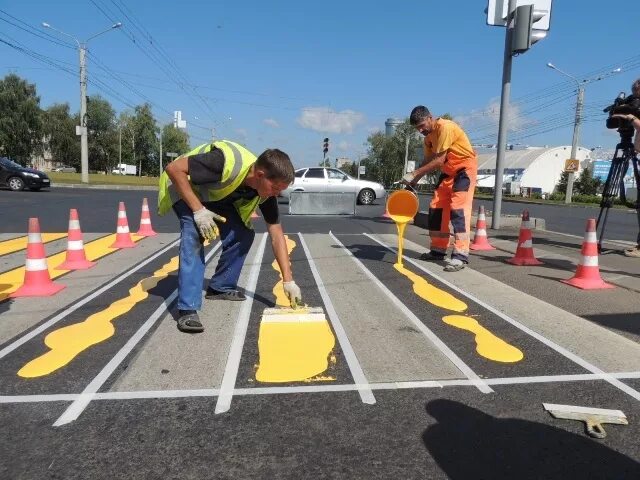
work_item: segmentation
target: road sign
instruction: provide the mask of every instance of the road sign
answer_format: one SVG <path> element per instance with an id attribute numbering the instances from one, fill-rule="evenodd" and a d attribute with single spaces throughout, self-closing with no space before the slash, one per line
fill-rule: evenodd
<path id="1" fill-rule="evenodd" d="M 179 155 L 175 152 L 166 152 L 165 156 L 166 155 L 168 157 L 176 157 Z"/>
<path id="2" fill-rule="evenodd" d="M 567 159 L 566 161 L 565 159 L 565 164 L 564 171 L 566 172 L 573 173 L 578 172 L 579 168 L 579 160 L 575 159 Z"/>
<path id="3" fill-rule="evenodd" d="M 488 5 L 486 10 L 487 14 L 487 24 L 497 26 L 506 26 L 507 22 L 507 18 L 508 0 L 488 0 Z M 516 6 L 529 5 L 534 5 L 534 10 L 543 10 L 550 13 L 536 23 L 535 29 L 548 31 L 550 26 L 550 15 L 552 4 L 552 0 L 516 0 Z"/>
<path id="4" fill-rule="evenodd" d="M 359 166 L 359 174 L 361 175 L 365 175 L 366 173 L 366 167 L 364 165 L 360 165 L 362 166 Z"/>

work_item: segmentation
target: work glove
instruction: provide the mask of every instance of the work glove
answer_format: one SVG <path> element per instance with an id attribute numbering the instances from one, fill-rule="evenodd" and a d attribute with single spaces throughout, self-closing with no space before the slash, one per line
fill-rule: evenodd
<path id="1" fill-rule="evenodd" d="M 288 282 L 283 282 L 283 289 L 291 304 L 291 307 L 295 309 L 301 304 L 301 290 L 293 280 Z"/>
<path id="2" fill-rule="evenodd" d="M 219 236 L 219 230 L 215 222 L 216 221 L 224 223 L 226 222 L 226 218 L 216 214 L 204 207 L 194 213 L 194 220 L 201 235 L 204 239 L 212 241 Z"/>

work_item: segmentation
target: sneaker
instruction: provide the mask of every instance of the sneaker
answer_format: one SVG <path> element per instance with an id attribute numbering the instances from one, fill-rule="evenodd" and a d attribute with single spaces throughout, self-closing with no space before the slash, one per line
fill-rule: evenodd
<path id="1" fill-rule="evenodd" d="M 421 253 L 420 259 L 426 261 L 444 261 L 445 257 L 445 255 L 437 252 L 431 251 L 430 251 L 422 254 Z"/>
<path id="2" fill-rule="evenodd" d="M 640 247 L 636 247 L 634 248 L 628 249 L 624 251 L 624 255 L 630 257 L 640 258 Z"/>
<path id="3" fill-rule="evenodd" d="M 237 290 L 224 291 L 222 292 L 207 288 L 205 298 L 211 300 L 220 300 L 239 301 L 243 301 L 246 299 L 245 295 L 241 292 Z"/>
<path id="4" fill-rule="evenodd" d="M 449 272 L 454 272 L 459 271 L 465 268 L 466 267 L 466 263 L 459 259 L 455 258 L 450 260 L 446 266 L 444 267 L 444 271 Z"/>
<path id="5" fill-rule="evenodd" d="M 188 333 L 199 333 L 205 330 L 200 321 L 198 314 L 195 310 L 179 310 L 179 317 L 177 321 L 177 327 L 180 331 Z"/>

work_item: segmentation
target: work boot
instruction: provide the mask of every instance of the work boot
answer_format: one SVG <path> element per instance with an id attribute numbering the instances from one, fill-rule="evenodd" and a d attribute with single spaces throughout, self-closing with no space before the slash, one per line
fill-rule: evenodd
<path id="1" fill-rule="evenodd" d="M 245 295 L 241 292 L 237 290 L 225 291 L 220 292 L 208 287 L 204 298 L 211 300 L 220 300 L 239 301 L 243 301 L 246 299 Z"/>
<path id="2" fill-rule="evenodd" d="M 624 255 L 630 257 L 640 258 L 640 246 L 636 246 L 636 247 L 628 249 L 624 251 Z"/>
<path id="3" fill-rule="evenodd" d="M 177 328 L 181 331 L 187 333 L 199 333 L 205 330 L 200 321 L 197 311 L 193 310 L 179 310 L 179 317 L 177 321 Z"/>
<path id="4" fill-rule="evenodd" d="M 449 272 L 456 272 L 461 270 L 465 268 L 466 267 L 466 263 L 459 259 L 455 258 L 450 260 L 446 266 L 444 267 L 444 271 Z"/>
<path id="5" fill-rule="evenodd" d="M 429 251 L 422 254 L 421 253 L 420 259 L 426 261 L 444 261 L 445 257 L 445 254 L 433 251 Z"/>

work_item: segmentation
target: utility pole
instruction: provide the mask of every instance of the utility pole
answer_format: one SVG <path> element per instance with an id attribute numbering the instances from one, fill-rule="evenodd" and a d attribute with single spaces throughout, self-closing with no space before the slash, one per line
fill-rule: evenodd
<path id="1" fill-rule="evenodd" d="M 582 115 L 584 92 L 584 88 L 580 85 L 578 89 L 575 118 L 570 159 L 576 159 L 577 151 L 577 145 L 579 136 L 580 126 Z M 568 175 L 566 192 L 565 197 L 565 203 L 570 204 L 572 200 L 572 194 L 575 177 L 575 173 L 571 171 Z"/>
<path id="2" fill-rule="evenodd" d="M 162 130 L 160 130 L 159 152 L 159 176 L 161 176 L 163 172 L 163 152 L 162 145 Z"/>
<path id="3" fill-rule="evenodd" d="M 118 123 L 119 135 L 119 166 L 122 162 L 121 154 L 122 152 L 122 126 L 120 122 Z"/>

